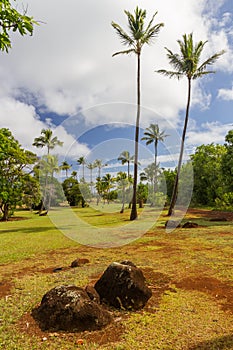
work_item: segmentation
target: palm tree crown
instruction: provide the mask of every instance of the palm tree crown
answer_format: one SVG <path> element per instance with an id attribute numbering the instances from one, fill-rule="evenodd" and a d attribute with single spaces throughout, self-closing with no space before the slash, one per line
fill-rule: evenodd
<path id="1" fill-rule="evenodd" d="M 134 156 L 131 156 L 129 151 L 122 151 L 118 158 L 119 162 L 120 160 L 122 164 L 123 165 L 127 163 L 127 167 L 128 167 L 127 171 L 128 175 L 128 179 L 130 176 L 130 162 L 133 162 L 134 160 Z"/>
<path id="2" fill-rule="evenodd" d="M 63 142 L 59 141 L 57 137 L 53 137 L 53 131 L 50 129 L 42 129 L 41 134 L 41 136 L 34 139 L 33 146 L 35 146 L 39 148 L 47 147 L 47 154 L 49 154 L 51 149 L 54 149 L 56 145 L 57 146 L 62 146 L 63 144 Z"/>
<path id="3" fill-rule="evenodd" d="M 185 76 L 189 79 L 196 79 L 207 74 L 214 73 L 216 72 L 211 70 L 207 71 L 206 68 L 208 65 L 212 65 L 225 51 L 223 50 L 213 55 L 206 60 L 204 62 L 200 63 L 201 54 L 205 45 L 209 41 L 200 41 L 196 44 L 194 44 L 193 39 L 193 33 L 183 35 L 183 40 L 177 40 L 180 48 L 180 54 L 174 53 L 166 47 L 167 55 L 169 62 L 174 69 L 174 71 L 168 71 L 163 69 L 156 71 L 169 77 L 175 77 L 179 79 Z"/>
<path id="4" fill-rule="evenodd" d="M 114 22 L 111 24 L 118 34 L 123 45 L 130 47 L 129 49 L 124 51 L 116 52 L 113 56 L 120 54 L 127 54 L 134 53 L 139 55 L 144 44 L 150 44 L 151 42 L 156 36 L 159 33 L 160 29 L 164 24 L 160 23 L 152 26 L 153 21 L 157 13 L 156 11 L 146 28 L 144 28 L 144 21 L 146 17 L 146 11 L 136 7 L 135 11 L 133 16 L 129 11 L 124 11 L 128 18 L 128 25 L 130 33 L 128 34 L 121 26 Z"/>

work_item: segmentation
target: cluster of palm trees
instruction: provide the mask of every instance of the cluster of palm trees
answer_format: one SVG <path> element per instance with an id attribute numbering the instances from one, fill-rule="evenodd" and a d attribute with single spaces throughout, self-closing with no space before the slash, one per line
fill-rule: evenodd
<path id="1" fill-rule="evenodd" d="M 150 44 L 158 34 L 164 25 L 163 23 L 153 24 L 153 22 L 157 12 L 153 15 L 147 26 L 145 26 L 146 11 L 136 7 L 136 8 L 133 14 L 128 11 L 124 11 L 127 17 L 129 32 L 125 31 L 119 24 L 112 22 L 112 26 L 120 38 L 122 44 L 126 46 L 126 50 L 120 51 L 113 54 L 113 56 L 120 54 L 129 54 L 134 53 L 137 58 L 137 109 L 135 129 L 135 145 L 134 168 L 134 176 L 133 191 L 132 208 L 130 218 L 130 220 L 135 220 L 137 217 L 137 210 L 136 206 L 137 200 L 138 148 L 141 101 L 141 93 L 140 89 L 141 81 L 141 55 L 142 49 L 145 44 Z M 189 115 L 191 96 L 191 81 L 205 75 L 214 72 L 206 70 L 206 66 L 213 64 L 225 52 L 223 50 L 213 55 L 200 64 L 200 58 L 204 47 L 207 42 L 199 41 L 196 45 L 193 41 L 193 33 L 187 35 L 183 35 L 182 40 L 178 40 L 180 51 L 180 53 L 174 53 L 166 47 L 168 60 L 174 70 L 169 71 L 164 69 L 155 71 L 170 77 L 175 77 L 179 79 L 183 77 L 186 77 L 188 81 L 188 93 L 186 111 L 180 150 L 180 154 L 178 163 L 177 174 L 174 186 L 173 193 L 168 213 L 169 217 L 173 212 L 177 197 L 178 191 L 178 186 L 181 167 L 183 157 L 184 145 Z"/>

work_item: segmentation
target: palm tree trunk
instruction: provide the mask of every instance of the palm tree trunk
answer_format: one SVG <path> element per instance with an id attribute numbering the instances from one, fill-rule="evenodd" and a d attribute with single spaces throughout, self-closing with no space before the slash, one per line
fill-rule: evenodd
<path id="1" fill-rule="evenodd" d="M 130 220 L 133 220 L 137 219 L 137 206 L 136 208 L 137 200 L 137 183 L 138 163 L 138 151 L 139 131 L 140 111 L 140 53 L 138 53 L 137 56 L 137 107 L 137 116 L 136 120 L 135 137 L 135 149 L 134 170 L 134 175 L 133 190 L 132 207 L 130 216 Z"/>
<path id="2" fill-rule="evenodd" d="M 173 214 L 174 208 L 177 198 L 178 191 L 178 187 L 180 175 L 181 168 L 183 156 L 184 148 L 184 144 L 186 133 L 189 115 L 190 102 L 191 96 L 191 78 L 188 78 L 188 94 L 186 110 L 186 115 L 185 120 L 182 137 L 181 144 L 179 159 L 178 165 L 177 172 L 173 189 L 173 191 L 170 206 L 168 212 L 168 216 L 170 216 Z"/>
<path id="3" fill-rule="evenodd" d="M 155 143 L 154 158 L 155 158 L 154 160 L 155 168 L 154 183 L 154 193 L 156 193 L 157 189 L 157 150 L 158 142 L 156 139 Z"/>

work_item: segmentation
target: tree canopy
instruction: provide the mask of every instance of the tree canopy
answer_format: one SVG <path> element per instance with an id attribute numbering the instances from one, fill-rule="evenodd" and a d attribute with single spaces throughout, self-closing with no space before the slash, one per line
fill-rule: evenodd
<path id="1" fill-rule="evenodd" d="M 21 14 L 12 4 L 9 0 L 0 0 L 0 50 L 7 52 L 11 47 L 11 35 L 10 37 L 11 32 L 17 32 L 21 35 L 24 36 L 28 34 L 31 35 L 33 34 L 34 25 L 38 23 L 31 17 L 27 15 L 27 11 L 25 8 Z"/>

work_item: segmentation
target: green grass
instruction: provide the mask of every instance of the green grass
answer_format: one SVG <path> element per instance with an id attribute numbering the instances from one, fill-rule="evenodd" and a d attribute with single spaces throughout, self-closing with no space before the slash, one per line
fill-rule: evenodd
<path id="1" fill-rule="evenodd" d="M 71 350 L 78 349 L 76 342 L 80 334 L 66 334 L 62 332 L 55 334 L 34 333 L 29 323 L 29 331 L 25 330 L 25 317 L 40 301 L 45 292 L 57 285 L 64 284 L 75 284 L 82 287 L 96 279 L 112 261 L 131 260 L 142 269 L 149 285 L 154 292 L 152 297 L 145 309 L 137 312 L 117 312 L 118 321 L 122 328 L 117 341 L 111 342 L 111 336 L 114 331 L 110 325 L 104 332 L 110 340 L 100 344 L 98 332 L 81 334 L 85 344 L 79 349 L 92 350 L 131 350 L 135 349 L 164 350 L 202 350 L 233 349 L 233 305 L 232 301 L 233 281 L 233 257 L 232 253 L 233 241 L 233 222 L 214 223 L 203 217 L 193 217 L 188 213 L 183 221 L 194 220 L 203 226 L 196 229 L 185 229 L 179 228 L 168 234 L 163 227 L 166 217 L 162 215 L 156 222 L 153 218 L 157 216 L 150 208 L 146 208 L 144 218 L 138 220 L 151 220 L 151 227 L 147 233 L 135 241 L 120 247 L 104 249 L 83 246 L 67 238 L 51 222 L 49 216 L 40 217 L 25 210 L 16 214 L 26 219 L 20 221 L 0 222 L 0 273 L 2 285 L 8 284 L 12 287 L 0 299 L 0 349 L 8 350 L 51 349 Z M 129 211 L 122 215 L 114 212 L 103 212 L 90 208 L 76 209 L 75 213 L 81 218 L 92 225 L 103 227 L 117 227 L 128 222 Z M 88 258 L 90 263 L 79 268 L 69 270 L 70 263 L 78 257 Z M 48 272 L 48 268 L 52 269 L 59 266 L 68 268 L 57 273 Z M 201 285 L 206 281 L 207 285 Z"/>

